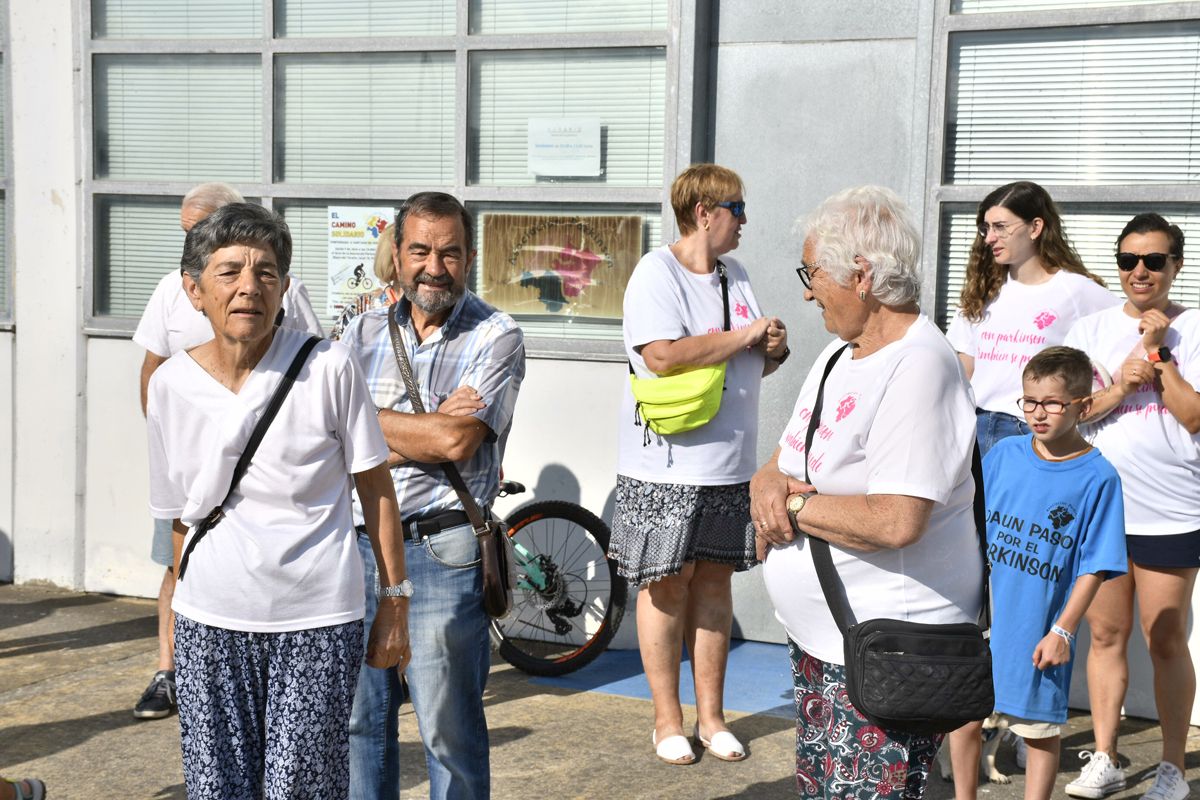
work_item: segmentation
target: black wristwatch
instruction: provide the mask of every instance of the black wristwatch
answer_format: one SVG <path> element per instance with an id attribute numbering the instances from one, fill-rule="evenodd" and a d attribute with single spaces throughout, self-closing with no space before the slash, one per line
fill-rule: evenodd
<path id="1" fill-rule="evenodd" d="M 787 360 L 791 352 L 789 347 L 785 347 L 784 351 L 779 357 L 771 359 L 777 364 L 781 365 Z"/>
<path id="2" fill-rule="evenodd" d="M 1172 361 L 1173 357 L 1169 348 L 1165 346 L 1161 346 L 1156 351 L 1148 352 L 1147 359 L 1153 363 L 1167 363 Z"/>

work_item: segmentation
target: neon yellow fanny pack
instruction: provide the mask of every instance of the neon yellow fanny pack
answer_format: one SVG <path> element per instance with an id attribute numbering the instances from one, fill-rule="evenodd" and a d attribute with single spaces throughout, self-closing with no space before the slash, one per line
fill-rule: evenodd
<path id="1" fill-rule="evenodd" d="M 653 378 L 641 378 L 630 374 L 630 385 L 636 403 L 635 424 L 640 416 L 650 431 L 662 435 L 678 434 L 701 427 L 715 417 L 721 404 L 726 368 L 726 363 L 714 366 L 700 367 L 675 375 Z"/>

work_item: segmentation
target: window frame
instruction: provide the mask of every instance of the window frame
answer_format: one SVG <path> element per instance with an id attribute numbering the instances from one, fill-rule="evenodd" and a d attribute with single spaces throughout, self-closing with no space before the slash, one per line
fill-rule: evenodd
<path id="1" fill-rule="evenodd" d="M 87 139 L 83 154 L 82 174 L 84 237 L 83 333 L 87 336 L 129 338 L 138 320 L 95 315 L 96 269 L 96 210 L 98 197 L 129 195 L 183 196 L 195 182 L 97 179 L 95 175 L 94 62 L 97 56 L 116 54 L 260 54 L 262 61 L 262 152 L 260 180 L 234 184 L 245 196 L 258 198 L 267 209 L 279 202 L 321 199 L 348 204 L 379 202 L 427 189 L 450 192 L 472 209 L 478 204 L 504 204 L 517 213 L 523 203 L 656 206 L 662 209 L 664 238 L 675 228 L 668 187 L 675 174 L 706 151 L 708 26 L 711 0 L 667 0 L 667 28 L 657 31 L 508 34 L 468 34 L 470 0 L 456 0 L 455 35 L 411 37 L 274 37 L 275 0 L 263 0 L 263 36 L 236 40 L 92 38 L 92 0 L 79 0 L 81 39 L 81 128 Z M 644 187 L 615 187 L 551 184 L 521 187 L 467 184 L 469 60 L 477 52 L 663 48 L 666 57 L 663 171 L 663 185 Z M 452 51 L 455 63 L 454 182 L 442 185 L 293 183 L 274 181 L 276 58 L 289 55 Z M 528 356 L 582 360 L 624 360 L 622 342 L 527 337 Z"/>
<path id="2" fill-rule="evenodd" d="M 3 161 L 5 173 L 0 181 L 0 190 L 3 194 L 4 224 L 4 263 L 0 265 L 0 281 L 4 289 L 4 302 L 0 304 L 0 331 L 11 331 L 15 329 L 14 269 L 13 200 L 12 178 L 14 166 L 13 154 L 11 56 L 8 0 L 0 0 L 0 13 L 4 21 L 0 24 L 0 60 L 2 64 L 0 76 L 4 89 L 4 102 L 0 106 L 0 123 L 3 127 L 4 135 Z"/>
<path id="3" fill-rule="evenodd" d="M 946 277 L 941 268 L 941 256 L 943 211 L 947 205 L 966 203 L 976 206 L 996 185 L 946 183 L 944 179 L 951 39 L 955 34 L 976 32 L 1033 31 L 1052 28 L 1092 27 L 1102 25 L 1186 22 L 1200 20 L 1200 2 L 1176 2 L 1078 9 L 976 13 L 951 13 L 952 0 L 936 0 L 926 176 L 929 202 L 923 228 L 924 242 L 923 268 L 925 274 L 936 277 L 923 287 L 921 302 L 933 319 L 952 317 L 952 308 L 938 307 L 937 300 Z M 1115 203 L 1144 203 L 1148 206 L 1175 204 L 1196 204 L 1200 211 L 1200 186 L 1183 184 L 1118 184 L 1088 185 L 1043 183 L 1044 187 L 1059 205 Z M 945 300 L 952 305 L 953 297 Z"/>

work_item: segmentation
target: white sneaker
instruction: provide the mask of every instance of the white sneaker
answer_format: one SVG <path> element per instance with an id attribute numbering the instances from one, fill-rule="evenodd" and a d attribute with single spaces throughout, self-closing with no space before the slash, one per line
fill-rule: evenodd
<path id="1" fill-rule="evenodd" d="M 1142 800 L 1184 800 L 1189 794 L 1190 788 L 1183 773 L 1173 764 L 1164 761 L 1159 763 L 1154 782 L 1149 790 L 1142 796 Z"/>
<path id="2" fill-rule="evenodd" d="M 1114 764 L 1107 754 L 1101 751 L 1094 752 L 1082 751 L 1078 756 L 1088 762 L 1084 766 L 1080 776 L 1065 787 L 1065 791 L 1069 796 L 1091 800 L 1096 800 L 1126 788 L 1125 771 Z"/>

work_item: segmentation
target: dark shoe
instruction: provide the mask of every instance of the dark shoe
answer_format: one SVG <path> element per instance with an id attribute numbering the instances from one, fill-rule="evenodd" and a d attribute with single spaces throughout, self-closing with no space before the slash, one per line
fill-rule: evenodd
<path id="1" fill-rule="evenodd" d="M 154 677 L 136 705 L 133 714 L 136 719 L 158 719 L 167 717 L 177 708 L 175 674 L 174 670 L 159 670 Z"/>

